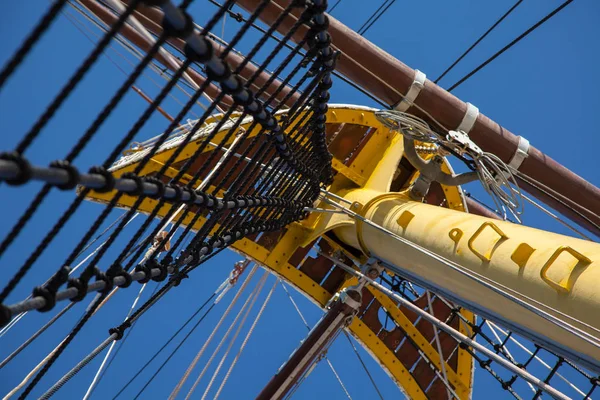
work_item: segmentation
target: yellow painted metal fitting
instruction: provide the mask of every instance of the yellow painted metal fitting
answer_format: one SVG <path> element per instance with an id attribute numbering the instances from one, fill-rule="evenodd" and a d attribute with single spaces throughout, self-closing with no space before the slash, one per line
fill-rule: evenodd
<path id="1" fill-rule="evenodd" d="M 559 292 L 564 293 L 568 293 L 570 292 L 577 277 L 592 261 L 587 257 L 572 248 L 568 246 L 560 246 L 553 254 L 540 271 L 540 275 L 543 280 Z M 568 253 L 574 257 L 576 262 L 569 265 L 571 266 L 566 266 L 567 272 L 563 278 L 559 281 L 554 280 L 548 276 L 548 271 L 563 252 Z"/>
<path id="2" fill-rule="evenodd" d="M 500 228 L 499 228 L 492 222 L 484 222 L 471 237 L 468 242 L 468 248 L 480 259 L 484 262 L 489 262 L 494 251 L 498 244 L 504 239 L 508 238 Z M 486 227 L 489 227 L 498 234 L 498 237 L 488 242 L 488 249 L 484 252 L 475 249 L 474 243 L 477 238 L 482 234 Z"/>

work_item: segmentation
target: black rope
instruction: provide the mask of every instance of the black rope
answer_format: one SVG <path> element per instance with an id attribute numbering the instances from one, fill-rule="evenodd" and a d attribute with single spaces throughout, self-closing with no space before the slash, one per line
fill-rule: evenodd
<path id="1" fill-rule="evenodd" d="M 193 333 L 204 319 L 216 305 L 216 303 L 213 303 L 195 324 L 191 329 L 184 337 L 181 341 L 171 352 L 167 358 L 163 361 L 159 367 L 147 381 L 134 398 L 135 399 L 139 398 L 146 389 L 155 378 L 171 359 L 175 354 Z"/>
<path id="2" fill-rule="evenodd" d="M 7 80 L 17 68 L 38 41 L 54 21 L 68 0 L 56 0 L 34 29 L 9 61 L 5 65 L 0 74 L 0 91 Z"/>
<path id="3" fill-rule="evenodd" d="M 49 167 L 34 166 L 22 155 L 86 74 L 140 0 L 132 2 L 106 34 L 25 136 L 14 153 L 5 153 L 0 156 L 0 179 L 15 187 L 36 180 L 46 183 L 0 246 L 0 254 L 11 245 L 34 215 L 53 187 L 63 190 L 72 190 L 79 185 L 76 197 L 22 264 L 0 294 L 0 303 L 4 301 L 91 193 L 110 193 L 106 205 L 49 281 L 34 289 L 31 299 L 8 306 L 1 303 L 2 324 L 8 323 L 13 315 L 32 309 L 48 311 L 60 300 L 82 301 L 89 292 L 97 291 L 101 294 L 27 388 L 26 397 L 81 329 L 115 286 L 126 288 L 134 281 L 170 279 L 114 331 L 107 340 L 120 340 L 135 321 L 192 271 L 241 238 L 261 232 L 275 231 L 307 216 L 304 209 L 318 197 L 321 187 L 332 180 L 331 158 L 324 139 L 327 105 L 336 55 L 330 46 L 324 2 L 290 3 L 233 72 L 224 60 L 227 55 L 252 26 L 269 1 L 263 0 L 218 57 L 206 35 L 236 2 L 229 0 L 214 14 L 201 32 L 196 32 L 191 17 L 184 11 L 192 0 L 185 0 L 177 10 L 164 1 L 157 4 L 164 11 L 163 32 L 63 160 L 54 161 Z M 86 173 L 78 170 L 72 163 L 120 103 L 130 87 L 152 61 L 163 43 L 172 35 L 185 40 L 185 60 L 116 145 L 103 163 Z M 147 122 L 189 67 L 202 63 L 206 76 L 204 82 L 167 128 L 139 158 L 131 173 L 114 176 L 110 166 Z M 193 128 L 186 133 L 167 161 L 151 176 L 142 175 L 145 167 L 166 142 L 211 82 L 218 85 L 220 92 Z M 78 277 L 69 277 L 71 263 L 104 233 L 91 240 L 114 208 L 121 205 L 123 195 L 133 198 L 133 205 L 104 232 L 112 230 L 107 240 L 91 259 Z M 301 17 L 246 80 L 239 75 L 295 7 L 303 7 Z M 155 206 L 107 269 L 103 272 L 98 266 L 144 201 L 155 200 Z M 260 87 L 254 83 L 282 51 L 293 34 L 305 23 L 309 26 L 304 40 L 298 44 Z M 128 272 L 181 204 L 186 206 L 166 239 L 151 247 L 150 257 Z M 185 161 L 173 178 L 165 180 L 165 175 L 191 140 L 198 140 L 197 151 Z M 200 157 L 217 134 L 221 134 L 217 144 L 186 186 L 180 183 L 181 178 Z M 217 106 L 233 103 L 211 129 L 199 138 L 195 136 Z M 242 139 L 230 148 L 212 178 L 207 178 L 208 169 L 237 132 Z M 160 259 L 165 243 L 185 220 L 187 225 L 175 245 Z M 87 364 L 87 357 L 51 389 L 50 396 Z M 164 205 L 171 206 L 149 235 L 145 235 Z M 252 118 L 251 128 L 238 132 L 246 116 Z M 307 71 L 291 89 L 289 85 L 303 67 Z M 237 150 L 245 154 L 233 163 L 237 167 L 227 168 Z M 196 182 L 202 180 L 205 184 L 205 190 L 194 191 Z M 194 227 L 196 232 L 186 246 L 180 248 Z M 292 70 L 280 81 L 274 81 L 285 70 Z M 194 225 L 201 216 L 205 219 L 199 229 Z M 260 134 L 248 141 L 250 133 L 256 131 Z M 184 218 L 193 211 L 192 223 Z M 301 54 L 303 45 L 308 45 L 308 52 Z M 283 105 L 290 106 L 286 112 L 279 111 Z M 225 127 L 231 116 L 234 123 Z M 242 140 L 250 144 L 242 149 Z"/>
<path id="4" fill-rule="evenodd" d="M 16 349 L 3 360 L 0 364 L 0 370 L 5 366 L 15 357 L 22 351 L 25 349 L 46 330 L 51 326 L 63 315 L 69 310 L 70 310 L 75 303 L 69 303 L 60 311 L 45 324 L 32 335 Z"/>
<path id="5" fill-rule="evenodd" d="M 395 2 L 397 0 L 385 0 L 383 4 L 376 10 L 357 32 L 359 35 L 364 36 L 369 29 L 381 18 Z M 383 9 L 379 14 L 379 12 L 383 7 Z"/>
<path id="6" fill-rule="evenodd" d="M 215 298 L 216 294 L 217 293 L 213 293 L 178 329 L 171 336 L 153 355 L 134 375 L 117 393 L 113 398 L 114 399 L 121 395 L 121 394 L 152 362 L 174 339 L 203 309 L 207 304 Z M 201 318 L 200 321 L 209 312 L 207 311 Z"/>
<path id="7" fill-rule="evenodd" d="M 384 0 L 383 2 L 369 17 L 356 31 L 359 35 L 362 35 L 362 30 L 366 28 L 366 27 L 377 15 L 391 0 Z"/>
<path id="8" fill-rule="evenodd" d="M 36 375 L 19 397 L 19 399 L 26 399 L 36 385 L 40 381 L 50 368 L 87 322 L 105 298 L 106 294 L 98 297 L 88 309 L 85 314 L 71 331 L 65 339 L 58 347 L 42 368 Z"/>
<path id="9" fill-rule="evenodd" d="M 335 4 L 333 4 L 328 11 L 328 13 L 330 16 L 335 9 L 340 4 L 341 0 L 337 0 Z"/>
<path id="10" fill-rule="evenodd" d="M 482 69 L 524 38 L 559 12 L 572 2 L 574 0 L 567 0 L 558 7 L 524 32 L 489 58 L 458 81 L 447 89 L 450 92 L 459 86 Z"/>
<path id="11" fill-rule="evenodd" d="M 519 0 L 505 13 L 483 34 L 465 51 L 433 82 L 437 84 L 448 72 L 449 72 L 467 55 L 490 33 L 507 17 L 523 2 L 523 0 Z"/>

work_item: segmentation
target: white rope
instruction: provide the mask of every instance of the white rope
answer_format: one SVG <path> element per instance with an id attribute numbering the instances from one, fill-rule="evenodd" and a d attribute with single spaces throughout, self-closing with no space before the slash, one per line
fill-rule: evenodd
<path id="1" fill-rule="evenodd" d="M 262 289 L 267 278 L 269 274 L 266 270 L 262 277 L 246 300 L 242 307 L 238 312 L 233 322 L 232 322 L 214 351 L 197 378 L 187 394 L 185 400 L 189 399 L 197 386 L 221 348 L 234 327 L 246 308 L 255 296 L 258 290 Z"/>
<path id="2" fill-rule="evenodd" d="M 557 371 L 556 374 L 559 377 L 572 388 L 585 397 L 585 393 L 567 379 Z M 523 350 L 530 355 L 533 355 L 533 352 L 522 344 L 516 339 L 511 335 L 509 339 L 519 346 Z M 500 327 L 491 321 L 485 321 L 493 332 L 494 331 L 494 327 L 499 331 L 506 336 L 509 334 Z M 552 367 L 545 362 L 539 356 L 535 355 L 534 358 L 541 364 L 549 370 L 552 370 Z"/>
<path id="3" fill-rule="evenodd" d="M 299 316 L 306 327 L 310 331 L 311 328 L 304 316 L 300 310 L 297 304 L 294 300 L 287 288 L 282 281 L 281 285 Z M 353 399 L 352 398 L 349 393 L 340 377 L 335 369 L 333 365 L 326 355 L 325 358 L 329 367 L 335 376 L 338 382 L 342 388 L 344 392 L 349 399 Z"/>
<path id="4" fill-rule="evenodd" d="M 117 342 L 115 339 L 111 344 L 101 364 L 96 373 L 85 394 L 83 400 L 89 399 L 94 388 L 98 382 L 100 376 Z M 125 319 L 126 320 L 130 317 L 138 302 L 143 292 L 147 285 L 145 282 L 141 287 L 129 310 Z"/>
<path id="5" fill-rule="evenodd" d="M 8 393 L 4 396 L 2 400 L 8 400 L 13 396 L 27 384 L 33 377 L 48 361 L 67 339 L 68 334 L 53 350 L 46 355 L 46 357 L 39 362 L 23 379 L 19 384 Z M 88 308 L 92 306 L 97 299 L 93 299 L 88 306 Z M 99 310 L 102 305 L 102 303 L 96 310 L 92 316 Z"/>
<path id="6" fill-rule="evenodd" d="M 261 281 L 260 286 L 255 292 L 255 294 L 242 319 L 238 325 L 236 330 L 229 342 L 228 346 L 225 351 L 220 360 L 205 390 L 201 399 L 204 400 L 207 396 L 224 362 L 243 327 L 259 296 L 266 282 L 267 275 L 265 275 L 265 279 Z M 272 289 L 274 289 L 277 283 L 277 280 L 274 284 Z M 268 270 L 264 272 L 268 275 Z"/>
<path id="7" fill-rule="evenodd" d="M 432 325 L 434 332 L 436 345 L 438 353 L 440 360 L 441 369 L 444 380 L 447 385 L 449 383 L 447 376 L 446 367 L 446 362 L 444 358 L 440 341 L 438 333 L 438 328 Z M 430 314 L 435 317 L 432 303 L 430 291 L 426 289 L 426 295 L 428 303 L 429 309 Z M 452 395 L 450 390 L 446 384 L 447 395 L 449 400 L 452 400 Z"/>
<path id="8" fill-rule="evenodd" d="M 88 255 L 74 267 L 70 270 L 69 275 L 71 275 L 76 271 L 86 262 L 92 257 L 105 245 L 107 241 L 105 241 L 99 245 Z M 0 330 L 0 338 L 5 334 L 25 316 L 28 312 L 28 310 L 16 316 L 8 325 L 7 325 Z M 125 227 L 135 219 L 140 213 L 136 213 L 130 218 L 124 226 Z M 27 299 L 32 298 L 30 294 Z"/>
<path id="9" fill-rule="evenodd" d="M 459 342 L 462 342 L 496 362 L 511 372 L 534 384 L 557 399 L 568 400 L 569 398 L 554 388 L 528 372 L 523 370 L 501 357 L 493 351 L 489 349 L 445 323 L 434 317 L 414 304 L 410 301 L 405 299 L 379 283 L 341 262 L 325 254 L 321 254 L 349 273 L 366 280 L 367 282 L 394 299 L 409 309 L 447 333 Z"/>
<path id="10" fill-rule="evenodd" d="M 246 345 L 265 309 L 277 285 L 281 281 L 277 278 L 263 303 L 259 311 L 247 333 L 240 347 L 222 381 L 218 389 L 213 398 L 215 400 L 218 398 L 224 386 L 228 380 L 230 376 L 232 371 L 240 357 Z M 234 339 L 230 342 L 233 343 Z"/>
<path id="11" fill-rule="evenodd" d="M 480 181 L 484 189 L 490 196 L 494 202 L 497 210 L 502 212 L 503 219 L 506 220 L 508 215 L 506 210 L 521 224 L 520 216 L 523 212 L 522 193 L 511 169 L 498 157 L 491 153 L 484 152 L 479 156 L 473 158 Z"/>
<path id="12" fill-rule="evenodd" d="M 590 237 L 586 235 L 577 229 L 572 225 L 565 221 L 557 215 L 553 213 L 549 210 L 533 199 L 523 194 L 521 196 L 527 201 L 563 225 L 579 235 L 586 240 L 593 241 Z"/>
<path id="13" fill-rule="evenodd" d="M 3 397 L 3 400 L 7 400 L 11 398 L 20 390 L 25 386 L 37 371 L 39 371 L 53 355 L 67 338 L 64 338 L 52 351 L 29 372 L 19 384 Z"/>
<path id="14" fill-rule="evenodd" d="M 458 144 L 432 130 L 424 120 L 408 113 L 392 110 L 381 110 L 374 113 L 378 120 L 387 127 L 417 141 L 442 144 L 461 154 L 466 153 L 475 163 L 479 179 L 485 191 L 489 194 L 498 210 L 502 212 L 503 218 L 507 220 L 507 210 L 521 223 L 520 216 L 523 211 L 520 189 L 511 169 L 496 155 L 472 149 L 474 145 L 463 132 L 464 137 L 471 147 Z M 474 121 L 471 117 L 466 123 L 466 127 L 470 129 Z"/>
<path id="15" fill-rule="evenodd" d="M 177 396 L 179 392 L 199 360 L 210 343 L 223 322 L 229 314 L 248 285 L 258 268 L 255 264 L 254 266 L 247 276 L 243 283 L 240 287 L 227 308 L 197 354 L 188 367 L 181 379 L 173 390 L 169 396 L 169 400 L 174 400 Z"/>
<path id="16" fill-rule="evenodd" d="M 503 342 L 492 325 L 490 323 L 487 319 L 486 324 L 490 329 L 493 334 L 500 344 L 504 343 Z M 515 362 L 515 360 L 511 353 L 506 345 L 502 345 L 503 348 L 506 353 L 507 357 L 510 361 Z M 531 383 L 527 382 L 526 382 L 531 389 L 535 394 L 536 390 Z"/>

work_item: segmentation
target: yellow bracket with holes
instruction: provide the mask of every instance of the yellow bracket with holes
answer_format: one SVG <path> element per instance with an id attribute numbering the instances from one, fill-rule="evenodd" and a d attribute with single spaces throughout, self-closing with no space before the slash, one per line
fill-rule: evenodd
<path id="1" fill-rule="evenodd" d="M 441 372 L 441 365 L 440 356 L 437 351 L 406 316 L 389 297 L 370 287 L 369 290 L 373 295 L 390 314 L 394 320 L 405 332 L 438 370 Z M 444 362 L 445 369 L 447 374 L 448 380 L 454 387 L 456 392 L 462 400 L 470 398 L 470 374 L 460 376 L 447 362 Z M 467 354 L 459 354 L 459 357 L 466 357 L 471 361 L 471 356 Z M 447 359 L 449 354 L 443 355 Z"/>
<path id="2" fill-rule="evenodd" d="M 458 244 L 464 233 L 463 232 L 463 231 L 457 228 L 454 228 L 450 230 L 448 236 L 449 234 L 450 239 L 457 244 Z"/>

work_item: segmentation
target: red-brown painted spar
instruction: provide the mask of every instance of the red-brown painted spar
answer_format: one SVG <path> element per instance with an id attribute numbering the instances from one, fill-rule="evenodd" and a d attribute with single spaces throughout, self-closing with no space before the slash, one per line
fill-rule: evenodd
<path id="1" fill-rule="evenodd" d="M 335 68 L 340 72 L 373 95 L 389 105 L 396 105 L 408 90 L 414 79 L 414 70 L 404 64 L 334 18 L 329 16 L 329 31 L 335 49 L 342 52 Z M 600 189 L 591 184 L 550 158 L 534 147 L 530 147 L 529 156 L 521 165 L 520 171 L 548 187 L 559 193 L 562 201 L 576 209 L 596 224 L 600 226 Z M 464 102 L 427 79 L 415 103 L 450 130 L 458 127 L 465 114 L 467 106 Z M 506 162 L 510 161 L 518 146 L 518 137 L 481 113 L 469 135 L 483 150 L 494 153 Z M 600 237 L 600 229 L 554 198 L 520 180 L 519 185 L 533 195 Z M 258 17 L 268 25 L 278 17 L 288 0 L 273 0 Z M 236 0 L 239 5 L 251 12 L 258 6 L 260 0 Z M 282 33 L 287 31 L 296 20 L 290 15 L 277 30 Z M 304 35 L 305 30 L 301 29 L 291 37 L 296 42 Z M 417 108 L 411 107 L 410 112 L 426 118 Z M 295 10 L 296 17 L 301 11 Z"/>
<path id="2" fill-rule="evenodd" d="M 273 377 L 256 398 L 256 400 L 277 400 L 285 398 L 288 393 L 322 353 L 345 325 L 347 317 L 351 315 L 355 310 L 338 300 L 310 332 L 308 336 Z"/>
<path id="3" fill-rule="evenodd" d="M 134 15 L 145 28 L 157 35 L 162 34 L 162 27 L 163 13 L 158 9 L 146 6 L 142 4 L 137 6 L 136 11 Z M 245 81 L 249 80 L 255 73 L 257 75 L 251 87 L 255 93 L 267 83 L 272 76 L 269 72 L 263 72 L 257 73 L 258 67 L 248 62 L 239 72 L 239 76 Z M 243 58 L 236 53 L 230 52 L 225 56 L 225 60 L 230 66 L 234 70 L 240 66 L 243 62 Z M 267 87 L 261 98 L 265 99 L 278 88 L 283 84 L 279 79 L 274 79 Z M 286 84 L 282 89 L 275 97 L 277 101 L 282 101 L 289 93 L 293 89 Z M 185 42 L 179 38 L 171 38 L 167 41 L 176 48 L 183 52 Z M 300 98 L 300 93 L 294 92 L 286 102 L 287 106 L 291 106 Z M 213 48 L 217 56 L 221 56 L 224 46 L 218 44 L 213 41 Z M 121 0 L 123 4 L 128 4 L 132 0 Z"/>
<path id="4" fill-rule="evenodd" d="M 115 23 L 118 18 L 111 11 L 94 0 L 81 0 L 81 3 L 106 24 L 111 25 Z M 120 34 L 139 48 L 147 52 L 152 46 L 144 37 L 129 25 L 125 24 L 119 32 Z M 205 78 L 189 67 L 186 72 L 195 83 L 200 86 L 204 83 Z M 214 99 L 220 92 L 219 88 L 212 84 L 206 88 L 205 92 L 209 97 Z M 156 53 L 154 58 L 166 67 L 175 72 L 174 68 L 165 59 L 160 53 Z M 227 96 L 222 99 L 219 105 L 224 108 L 230 108 L 233 104 L 233 99 Z"/>

